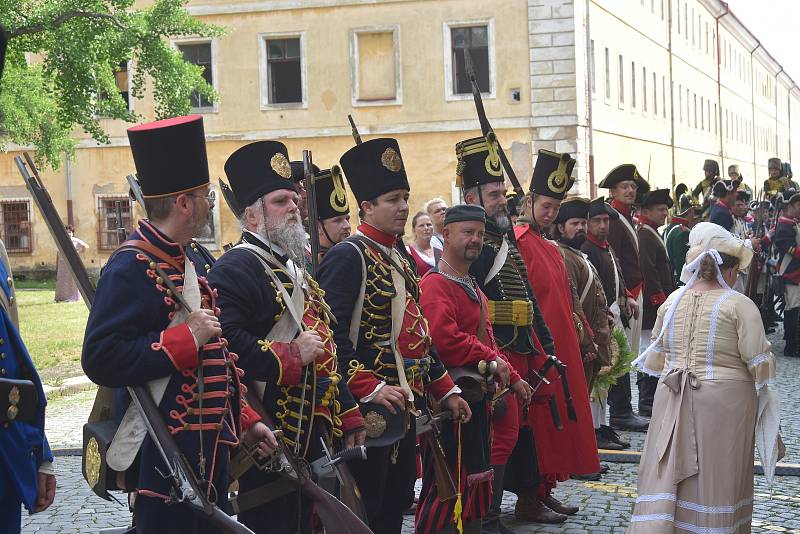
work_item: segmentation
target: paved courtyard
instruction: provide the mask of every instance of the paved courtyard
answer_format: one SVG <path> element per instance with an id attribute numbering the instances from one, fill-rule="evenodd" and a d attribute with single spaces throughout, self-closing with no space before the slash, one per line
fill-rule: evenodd
<path id="1" fill-rule="evenodd" d="M 609 463 L 610 469 L 600 482 L 569 481 L 558 486 L 556 496 L 561 500 L 580 506 L 580 512 L 563 525 L 545 526 L 518 523 L 512 518 L 516 496 L 505 493 L 503 510 L 506 522 L 520 534 L 560 532 L 567 533 L 598 532 L 625 532 L 636 493 L 637 463 Z M 81 476 L 81 460 L 78 455 L 59 456 L 55 463 L 58 479 L 58 489 L 54 505 L 44 513 L 23 517 L 23 533 L 96 533 L 105 528 L 126 526 L 130 521 L 126 505 L 100 499 L 91 492 Z M 772 493 L 767 489 L 763 476 L 756 476 L 753 532 L 800 532 L 800 476 L 778 476 Z M 788 454 L 782 463 L 800 464 L 800 410 L 796 410 L 796 392 L 800 390 L 800 359 L 790 359 L 779 356 L 777 388 L 781 397 L 782 431 Z M 90 409 L 93 392 L 84 392 L 54 402 L 48 414 L 48 432 L 53 448 L 66 449 L 80 446 L 81 429 Z M 636 451 L 641 449 L 644 434 L 625 433 Z M 781 354 L 780 330 L 770 337 L 776 339 L 774 350 Z M 413 517 L 407 517 L 404 532 L 413 533 Z"/>

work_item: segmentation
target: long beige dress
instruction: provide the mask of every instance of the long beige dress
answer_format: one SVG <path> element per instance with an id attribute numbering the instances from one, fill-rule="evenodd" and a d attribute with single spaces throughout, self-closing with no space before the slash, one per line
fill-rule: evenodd
<path id="1" fill-rule="evenodd" d="M 755 433 L 758 404 L 757 393 L 775 377 L 775 361 L 763 330 L 759 311 L 750 299 L 735 291 L 724 289 L 702 292 L 689 289 L 678 304 L 675 313 L 655 351 L 651 351 L 644 363 L 649 373 L 660 375 L 650 426 L 639 468 L 638 493 L 629 531 L 633 533 L 701 532 L 726 533 L 750 532 L 753 497 L 753 470 Z M 675 297 L 674 293 L 659 309 L 653 335 L 655 341 L 662 328 L 665 314 Z"/>

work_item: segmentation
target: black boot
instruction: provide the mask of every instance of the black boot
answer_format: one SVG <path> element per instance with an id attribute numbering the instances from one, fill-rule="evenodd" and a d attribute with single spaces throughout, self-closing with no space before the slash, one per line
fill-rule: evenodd
<path id="1" fill-rule="evenodd" d="M 638 402 L 639 414 L 643 416 L 650 417 L 652 413 L 653 402 L 659 378 L 641 372 L 638 373 L 637 384 L 639 392 L 639 398 Z"/>
<path id="2" fill-rule="evenodd" d="M 506 465 L 493 465 L 494 477 L 492 484 L 492 500 L 491 505 L 481 523 L 482 534 L 514 534 L 514 531 L 505 526 L 500 520 L 502 500 L 503 500 L 503 484 L 506 467 Z"/>
<path id="3" fill-rule="evenodd" d="M 800 308 L 794 308 L 789 310 L 784 310 L 784 338 L 785 342 L 784 355 L 791 357 L 797 357 L 798 353 L 797 339 L 798 335 L 798 312 L 800 312 Z"/>

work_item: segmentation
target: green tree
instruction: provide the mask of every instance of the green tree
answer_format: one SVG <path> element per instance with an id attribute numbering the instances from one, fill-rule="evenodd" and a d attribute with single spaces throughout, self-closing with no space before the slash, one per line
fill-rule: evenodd
<path id="1" fill-rule="evenodd" d="M 9 142 L 36 146 L 38 162 L 57 168 L 65 153 L 71 155 L 76 147 L 71 133 L 79 126 L 99 142 L 108 142 L 108 137 L 101 127 L 99 117 L 135 122 L 140 118 L 130 111 L 116 84 L 115 73 L 123 63 L 132 59 L 131 97 L 142 98 L 146 81 L 151 80 L 157 118 L 162 118 L 189 113 L 191 94 L 196 91 L 211 101 L 217 96 L 202 76 L 202 68 L 184 61 L 181 54 L 170 46 L 168 38 L 184 36 L 220 36 L 222 28 L 206 24 L 190 16 L 185 8 L 185 0 L 0 0 L 0 22 L 9 40 L 5 70 L 0 85 L 0 149 L 4 150 Z"/>

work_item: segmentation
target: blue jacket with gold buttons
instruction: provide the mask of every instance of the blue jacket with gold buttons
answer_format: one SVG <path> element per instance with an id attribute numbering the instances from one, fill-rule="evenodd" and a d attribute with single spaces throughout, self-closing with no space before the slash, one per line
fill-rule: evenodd
<path id="1" fill-rule="evenodd" d="M 46 399 L 39 376 L 14 324 L 5 308 L 0 305 L 0 378 L 23 379 L 32 380 L 37 387 L 37 411 L 35 420 L 30 424 L 16 421 L 0 427 L 0 484 L 13 485 L 22 502 L 28 510 L 33 510 L 38 492 L 38 470 L 43 461 L 53 461 L 53 456 L 44 432 Z M 4 301 L 8 301 L 12 294 L 10 271 L 0 260 L 0 289 Z"/>

